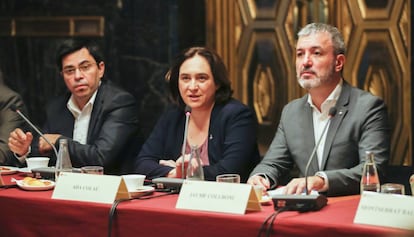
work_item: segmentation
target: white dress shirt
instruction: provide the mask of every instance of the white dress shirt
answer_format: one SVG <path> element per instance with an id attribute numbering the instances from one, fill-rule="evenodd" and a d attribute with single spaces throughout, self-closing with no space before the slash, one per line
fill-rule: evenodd
<path id="1" fill-rule="evenodd" d="M 327 131 L 323 134 L 322 133 L 324 128 L 326 124 L 330 122 L 329 116 L 329 110 L 335 106 L 341 92 L 343 83 L 342 78 L 338 84 L 325 101 L 321 104 L 321 111 L 319 111 L 317 107 L 313 104 L 310 93 L 308 97 L 308 102 L 312 109 L 313 123 L 314 129 L 314 133 L 315 145 L 321 137 L 321 141 L 317 149 L 316 153 L 318 161 L 319 169 L 322 170 L 322 165 L 323 153 L 326 139 Z M 322 176 L 325 180 L 325 185 L 322 191 L 326 191 L 328 188 L 328 182 L 326 174 L 323 172 L 318 172 L 318 176 Z"/>
<path id="2" fill-rule="evenodd" d="M 75 119 L 74 124 L 73 136 L 73 140 L 77 141 L 82 144 L 86 144 L 89 125 L 90 120 L 94 102 L 96 97 L 97 91 L 97 89 L 94 93 L 81 111 L 79 107 L 78 107 L 73 98 L 73 94 L 70 98 L 67 103 L 67 107 L 69 110 L 73 115 Z"/>

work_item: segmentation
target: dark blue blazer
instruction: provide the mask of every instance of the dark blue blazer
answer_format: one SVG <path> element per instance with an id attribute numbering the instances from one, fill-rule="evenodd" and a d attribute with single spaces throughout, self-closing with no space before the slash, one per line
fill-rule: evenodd
<path id="1" fill-rule="evenodd" d="M 74 118 L 72 114 L 68 109 L 66 105 L 71 93 L 66 93 L 50 103 L 47 109 L 47 120 L 44 129 L 44 133 L 50 133 L 63 134 L 59 139 L 65 138 L 68 139 L 68 147 L 73 167 L 80 167 L 88 165 L 97 165 L 104 166 L 104 172 L 108 174 L 116 174 L 123 173 L 121 167 L 130 157 L 134 158 L 137 154 L 138 138 L 138 125 L 137 106 L 135 98 L 130 94 L 119 88 L 109 81 L 102 80 L 94 104 L 89 125 L 86 145 L 73 140 Z M 55 164 L 56 159 L 52 153 L 51 165 Z M 55 142 L 58 150 L 59 140 Z M 34 147 L 39 143 L 33 142 Z"/>
<path id="2" fill-rule="evenodd" d="M 254 113 L 246 106 L 236 100 L 232 99 L 227 104 L 216 104 L 212 111 L 210 122 L 208 139 L 208 154 L 210 166 L 204 166 L 204 175 L 206 180 L 215 180 L 216 175 L 227 173 L 239 173 L 243 182 L 247 180 L 249 173 L 260 160 L 257 144 L 257 122 Z M 166 176 L 172 167 L 159 165 L 159 160 L 176 160 L 180 157 L 184 134 L 185 116 L 183 109 L 171 105 L 158 121 L 150 136 L 144 144 L 137 158 L 135 172 L 147 175 L 147 179 Z"/>

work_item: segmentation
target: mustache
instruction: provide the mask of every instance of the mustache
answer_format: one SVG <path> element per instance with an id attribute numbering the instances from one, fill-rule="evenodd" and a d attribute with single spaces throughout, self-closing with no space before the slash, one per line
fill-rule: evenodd
<path id="1" fill-rule="evenodd" d="M 300 71 L 300 74 L 306 73 L 310 73 L 315 74 L 317 73 L 313 70 L 309 69 L 304 69 Z"/>

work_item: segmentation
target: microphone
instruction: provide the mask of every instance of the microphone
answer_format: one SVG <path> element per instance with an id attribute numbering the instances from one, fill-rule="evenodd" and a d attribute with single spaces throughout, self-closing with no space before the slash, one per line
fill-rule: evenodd
<path id="1" fill-rule="evenodd" d="M 186 118 L 184 131 L 184 135 L 181 154 L 183 158 L 183 161 L 181 167 L 182 173 L 182 177 L 180 178 L 176 178 L 160 177 L 152 179 L 152 183 L 156 186 L 156 191 L 162 192 L 166 192 L 179 193 L 185 178 L 184 174 L 185 170 L 185 164 L 184 160 L 185 154 L 186 143 L 188 132 L 189 116 L 190 118 L 191 113 L 191 109 L 192 108 L 187 105 L 185 108 L 185 114 Z"/>
<path id="2" fill-rule="evenodd" d="M 329 115 L 328 121 L 325 125 L 321 134 L 317 142 L 312 151 L 305 169 L 305 191 L 306 195 L 276 195 L 272 196 L 272 202 L 273 200 L 275 210 L 276 210 L 282 207 L 286 208 L 289 210 L 302 212 L 319 210 L 327 204 L 327 198 L 323 195 L 309 195 L 308 190 L 308 173 L 309 167 L 311 163 L 315 156 L 316 152 L 323 137 L 329 125 L 331 120 L 336 114 L 337 110 L 335 106 L 329 110 Z"/>
<path id="3" fill-rule="evenodd" d="M 182 149 L 181 154 L 183 158 L 182 165 L 181 164 L 182 174 L 182 179 L 185 179 L 184 175 L 185 169 L 184 161 L 185 153 L 186 143 L 188 132 L 189 116 L 190 118 L 191 112 L 191 107 L 190 107 L 187 105 L 186 104 L 185 110 L 185 114 L 186 118 L 185 123 L 184 136 L 182 145 Z"/>
<path id="4" fill-rule="evenodd" d="M 10 104 L 10 109 L 15 112 L 21 117 L 37 132 L 52 148 L 56 156 L 56 158 L 58 157 L 58 153 L 55 147 L 44 135 L 27 117 L 18 109 L 16 105 L 12 104 L 11 106 Z"/>
<path id="5" fill-rule="evenodd" d="M 308 176 L 308 171 L 311 163 L 313 159 L 314 158 L 320 143 L 330 123 L 330 121 L 336 114 L 337 110 L 335 106 L 333 107 L 331 107 L 328 114 L 328 121 L 325 125 L 323 130 L 312 152 L 308 160 L 308 162 L 305 169 L 305 192 L 307 195 L 309 194 L 308 189 L 308 180 L 307 182 Z"/>

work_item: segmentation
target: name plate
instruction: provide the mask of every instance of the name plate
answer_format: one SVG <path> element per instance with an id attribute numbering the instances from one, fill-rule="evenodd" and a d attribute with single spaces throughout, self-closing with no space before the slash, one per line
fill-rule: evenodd
<path id="1" fill-rule="evenodd" d="M 354 223 L 382 226 L 413 230 L 414 230 L 414 197 L 410 196 L 378 193 L 374 192 L 364 192 L 361 197 L 354 221 Z"/>
<path id="2" fill-rule="evenodd" d="M 52 199 L 72 200 L 111 204 L 117 199 L 130 197 L 125 184 L 121 176 L 103 175 L 61 172 L 57 181 L 53 192 Z"/>
<path id="3" fill-rule="evenodd" d="M 261 206 L 252 186 L 248 184 L 231 183 L 204 181 L 198 181 L 184 180 L 176 205 L 176 208 L 183 209 L 207 211 L 240 214 L 244 214 L 246 210 L 261 210 Z"/>

